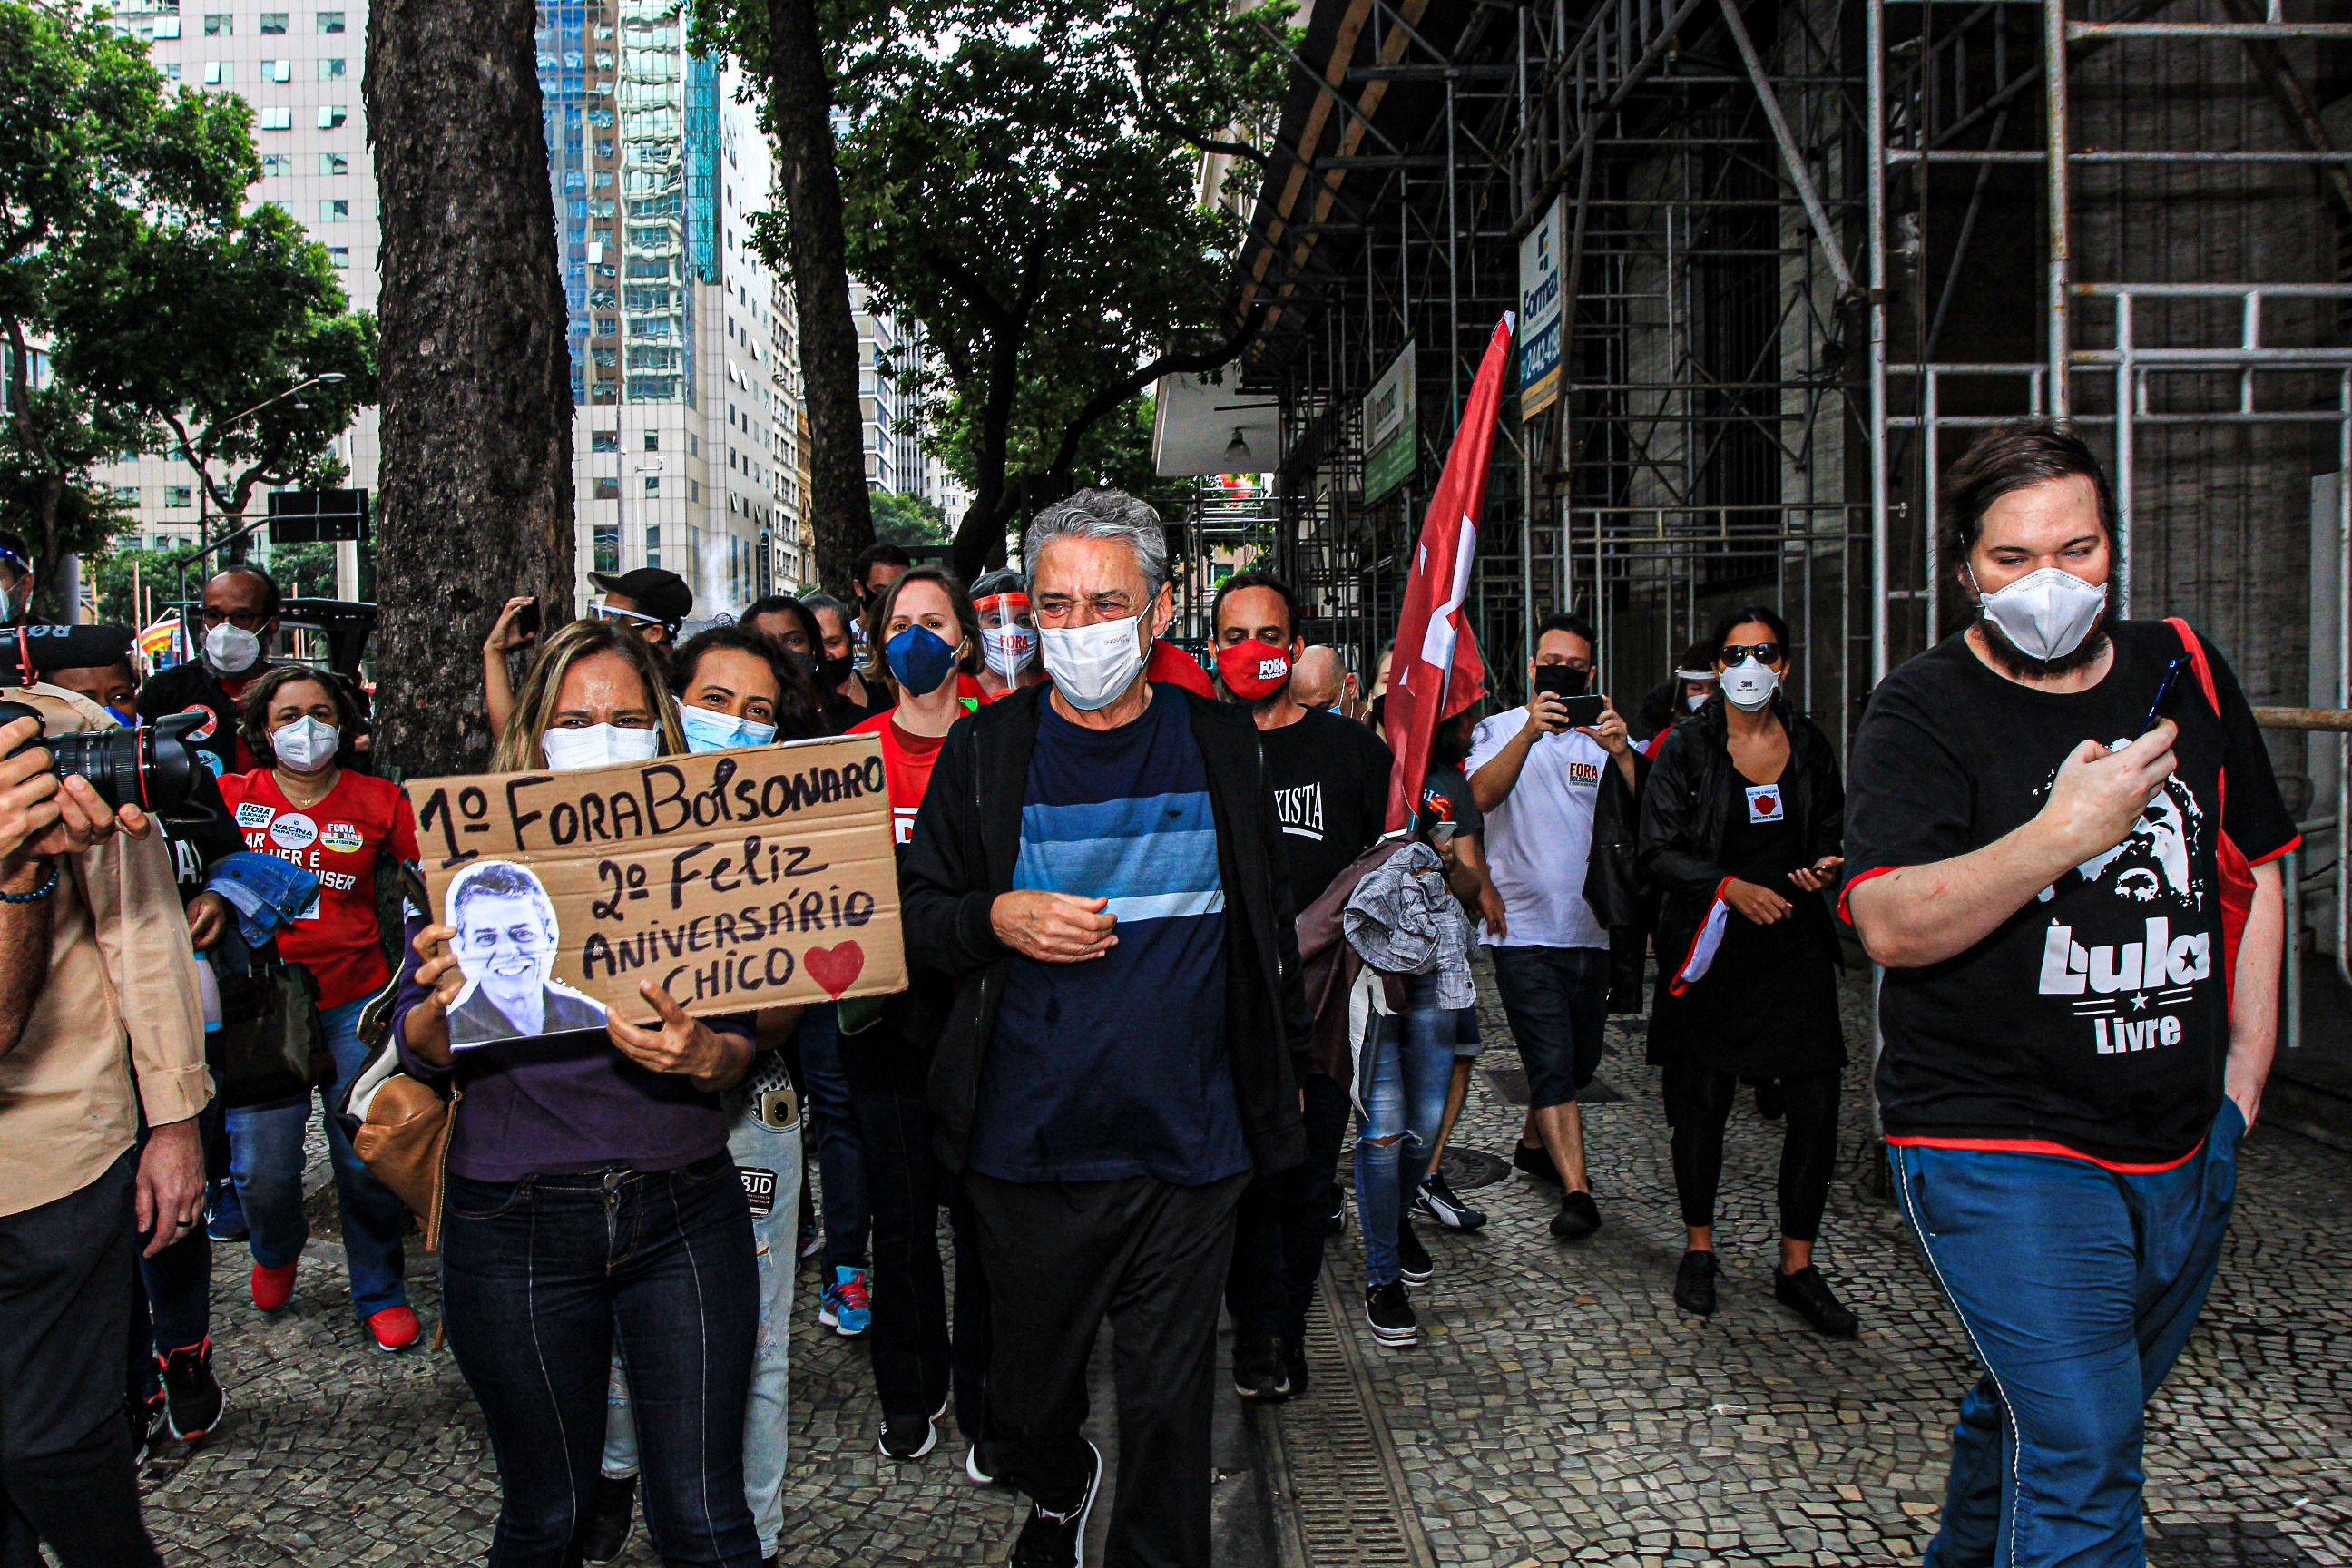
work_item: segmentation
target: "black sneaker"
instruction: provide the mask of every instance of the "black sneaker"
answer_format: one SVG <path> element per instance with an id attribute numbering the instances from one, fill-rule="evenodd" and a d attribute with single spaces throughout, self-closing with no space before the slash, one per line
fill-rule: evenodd
<path id="1" fill-rule="evenodd" d="M 878 1447 L 880 1452 L 894 1460 L 910 1462 L 927 1456 L 937 1444 L 938 1435 L 935 1420 L 920 1415 L 892 1415 L 885 1414 Z"/>
<path id="2" fill-rule="evenodd" d="M 1482 1227 L 1486 1222 L 1486 1215 L 1465 1204 L 1453 1191 L 1441 1173 L 1433 1171 L 1424 1178 L 1416 1194 L 1412 1207 L 1414 1213 L 1421 1214 L 1452 1230 L 1471 1231 Z"/>
<path id="3" fill-rule="evenodd" d="M 1011 1568 L 1083 1568 L 1087 1522 L 1099 1486 L 1103 1466 L 1099 1452 L 1088 1442 L 1091 1469 L 1082 1499 L 1064 1510 L 1051 1510 L 1033 1501 L 1030 1513 L 1015 1542 L 1010 1561 Z"/>
<path id="4" fill-rule="evenodd" d="M 1234 1341 L 1234 1381 L 1236 1393 L 1246 1401 L 1275 1402 L 1286 1398 L 1290 1392 L 1276 1338 L 1269 1335 L 1237 1331 Z"/>
<path id="5" fill-rule="evenodd" d="M 1514 1166 L 1538 1179 L 1558 1185 L 1564 1184 L 1560 1173 L 1547 1150 L 1539 1144 L 1531 1146 L 1522 1142 L 1516 1146 L 1512 1162 Z"/>
<path id="6" fill-rule="evenodd" d="M 1602 1221 L 1590 1191 L 1575 1190 L 1565 1193 L 1559 1210 L 1549 1224 L 1550 1235 L 1559 1238 L 1574 1238 L 1589 1235 L 1601 1228 Z"/>
<path id="7" fill-rule="evenodd" d="M 163 1430 L 163 1394 L 160 1391 L 146 1398 L 126 1392 L 121 1414 L 128 1429 L 132 1468 L 136 1470 L 143 1467 L 155 1442 L 159 1440 Z"/>
<path id="8" fill-rule="evenodd" d="M 1339 1191 L 1335 1183 L 1333 1209 L 1327 1223 L 1327 1233 L 1332 1237 L 1343 1234 L 1347 1226 L 1347 1215 L 1344 1192 Z"/>
<path id="9" fill-rule="evenodd" d="M 1433 1262 L 1429 1253 L 1414 1233 L 1410 1222 L 1400 1216 L 1397 1229 L 1396 1247 L 1402 1280 L 1408 1285 L 1420 1286 L 1428 1283 L 1433 1274 Z"/>
<path id="10" fill-rule="evenodd" d="M 999 1463 L 994 1447 L 984 1440 L 973 1441 L 968 1447 L 965 1468 L 966 1477 L 974 1484 L 987 1486 L 997 1484 Z"/>
<path id="11" fill-rule="evenodd" d="M 1295 1398 L 1305 1394 L 1310 1385 L 1310 1376 L 1303 1338 L 1286 1338 L 1281 1342 L 1281 1353 L 1290 1396 Z"/>
<path id="12" fill-rule="evenodd" d="M 635 1532 L 635 1503 L 637 1477 L 611 1478 L 598 1475 L 588 1517 L 579 1527 L 574 1540 L 585 1563 L 601 1563 L 615 1560 L 627 1546 Z"/>
<path id="13" fill-rule="evenodd" d="M 1395 1347 L 1411 1346 L 1417 1342 L 1418 1322 L 1403 1282 L 1394 1281 L 1366 1288 L 1366 1321 L 1381 1345 Z"/>
<path id="14" fill-rule="evenodd" d="M 1785 1112 L 1786 1098 L 1785 1087 L 1780 1079 L 1775 1079 L 1762 1081 L 1756 1085 L 1755 1104 L 1759 1118 L 1768 1121 L 1780 1120 Z"/>
<path id="15" fill-rule="evenodd" d="M 1819 1332 L 1836 1337 L 1851 1337 L 1858 1332 L 1858 1316 L 1838 1300 L 1817 1268 L 1810 1265 L 1792 1274 L 1774 1270 L 1774 1291 L 1777 1300 L 1803 1316 Z"/>
<path id="16" fill-rule="evenodd" d="M 1716 1309 L 1717 1260 L 1712 1250 L 1694 1250 L 1685 1252 L 1677 1268 L 1673 1290 L 1673 1300 L 1685 1311 L 1702 1316 L 1711 1315 Z"/>
<path id="17" fill-rule="evenodd" d="M 198 1344 L 181 1348 L 159 1358 L 166 1421 L 173 1436 L 187 1443 L 201 1439 L 215 1427 L 226 1409 L 226 1397 L 211 1369 L 213 1344 L 208 1338 Z"/>

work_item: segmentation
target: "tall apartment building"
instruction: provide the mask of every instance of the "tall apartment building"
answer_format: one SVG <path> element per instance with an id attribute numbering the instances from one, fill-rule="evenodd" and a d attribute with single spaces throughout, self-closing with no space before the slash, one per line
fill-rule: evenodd
<path id="1" fill-rule="evenodd" d="M 922 494 L 925 489 L 925 468 L 913 422 L 915 401 L 889 373 L 918 359 L 922 352 L 918 326 L 877 306 L 864 284 L 852 280 L 850 287 L 851 313 L 859 342 L 860 387 L 866 479 L 869 489 Z"/>
<path id="2" fill-rule="evenodd" d="M 286 0 L 127 0 L 111 18 L 120 31 L 150 43 L 151 59 L 168 81 L 209 91 L 239 93 L 252 102 L 262 174 L 247 199 L 285 206 L 330 253 L 353 309 L 373 310 L 377 297 L 377 201 L 361 92 L 368 10 L 364 0 L 311 0 L 297 10 Z M 148 454 L 107 467 L 100 475 L 131 518 L 125 542 L 159 549 L 178 549 L 192 544 L 204 503 L 191 468 L 176 456 Z M 353 486 L 374 489 L 379 451 L 377 414 L 365 408 L 337 445 Z M 344 592 L 354 592 L 355 550 L 343 549 Z"/>
<path id="3" fill-rule="evenodd" d="M 684 26 L 671 0 L 550 0 L 539 6 L 538 56 L 571 345 L 579 594 L 588 571 L 664 565 L 695 587 L 698 613 L 730 613 L 771 588 L 793 586 L 814 573 L 802 505 L 800 391 L 789 294 L 752 249 L 753 215 L 772 204 L 772 162 L 752 110 L 736 101 L 732 72 L 687 54 Z M 243 94 L 253 104 L 264 175 L 250 198 L 285 205 L 333 256 L 355 310 L 375 307 L 379 216 L 360 90 L 368 10 L 361 0 L 282 11 L 282 0 L 131 0 L 115 25 L 148 42 L 159 70 L 184 85 Z M 134 512 L 137 542 L 175 549 L 191 540 L 199 515 L 193 478 L 177 460 L 148 455 L 108 468 L 103 478 Z M 378 416 L 369 409 L 342 440 L 352 485 L 375 488 Z"/>

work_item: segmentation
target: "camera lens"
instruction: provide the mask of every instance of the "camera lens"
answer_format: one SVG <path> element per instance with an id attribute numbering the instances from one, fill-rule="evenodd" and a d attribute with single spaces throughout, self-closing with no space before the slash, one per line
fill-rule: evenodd
<path id="1" fill-rule="evenodd" d="M 183 736 L 185 731 L 203 721 L 203 715 L 173 715 L 151 728 L 72 733 L 38 739 L 26 744 L 47 747 L 52 758 L 52 772 L 61 780 L 78 775 L 84 777 L 110 807 L 131 803 L 156 815 L 172 816 L 186 804 L 193 784 L 195 761 Z M 0 702 L 0 725 L 25 717 L 41 718 L 39 710 L 22 703 Z"/>

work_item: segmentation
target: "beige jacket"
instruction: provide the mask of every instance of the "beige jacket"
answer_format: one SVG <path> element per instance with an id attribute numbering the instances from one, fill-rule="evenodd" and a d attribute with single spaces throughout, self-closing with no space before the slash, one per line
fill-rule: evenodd
<path id="1" fill-rule="evenodd" d="M 139 841 L 119 833 L 67 861 L 52 898 L 50 964 L 43 990 L 15 1047 L 0 1058 L 0 1215 L 16 1214 L 68 1195 L 99 1178 L 134 1142 L 140 1109 L 152 1126 L 194 1116 L 211 1099 L 194 961 L 167 848 L 160 833 Z M 115 727 L 110 715 L 75 693 L 47 684 L 5 690 L 5 697 L 40 708 L 51 734 Z"/>

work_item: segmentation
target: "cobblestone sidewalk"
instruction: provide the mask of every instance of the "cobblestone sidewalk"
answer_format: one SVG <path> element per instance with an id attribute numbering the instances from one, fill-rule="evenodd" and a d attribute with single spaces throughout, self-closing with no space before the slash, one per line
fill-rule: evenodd
<path id="1" fill-rule="evenodd" d="M 1823 1233 L 1820 1263 L 1864 1325 L 1855 1342 L 1826 1341 L 1771 1299 L 1779 1125 L 1760 1121 L 1748 1095 L 1735 1112 L 1717 1232 L 1725 1274 L 1714 1319 L 1686 1318 L 1668 1297 L 1683 1241 L 1654 1070 L 1642 1066 L 1639 1032 L 1614 1026 L 1603 1076 L 1625 1099 L 1586 1110 L 1591 1167 L 1606 1228 L 1581 1243 L 1554 1242 L 1545 1231 L 1558 1192 L 1520 1174 L 1464 1195 L 1491 1215 L 1486 1231 L 1465 1237 L 1422 1226 L 1439 1272 L 1413 1299 L 1424 1326 L 1421 1346 L 1400 1353 L 1366 1345 L 1382 1406 L 1437 1562 L 1450 1568 L 1587 1561 L 1864 1565 L 1917 1562 L 1939 1506 L 1949 1421 L 1977 1369 L 1895 1210 L 1864 1191 L 1869 1112 L 1861 1064 L 1848 1070 L 1843 1163 Z M 2352 1256 L 2342 1224 L 2352 1159 L 2290 1134 L 2258 1131 L 2245 1147 L 2238 1212 L 2221 1273 L 2195 1340 L 2149 1413 L 2150 1561 L 2157 1563 L 2352 1563 Z M 1455 1139 L 1507 1156 L 1523 1111 L 1476 1073 Z M 1350 1303 L 1361 1300 L 1362 1258 L 1352 1232 L 1335 1259 Z M 1490 1067 L 1516 1065 L 1498 1008 L 1485 1020 Z M 1867 1041 L 1858 989 L 1849 996 L 1849 1039 Z"/>
<path id="2" fill-rule="evenodd" d="M 1726 1268 L 1721 1309 L 1708 1322 L 1683 1318 L 1666 1294 L 1681 1243 L 1654 1079 L 1633 1035 L 1620 1033 L 1602 1076 L 1626 1097 L 1587 1112 L 1604 1230 L 1585 1243 L 1556 1244 L 1545 1233 L 1552 1193 L 1517 1175 L 1468 1195 L 1493 1217 L 1475 1237 L 1424 1231 L 1440 1272 L 1416 1297 L 1424 1333 L 1416 1350 L 1383 1352 L 1352 1323 L 1437 1563 L 1475 1568 L 1585 1561 L 1862 1565 L 1916 1562 L 1938 1502 L 1947 1425 L 1974 1367 L 1893 1210 L 1870 1198 L 1857 1155 L 1834 1189 L 1821 1261 L 1864 1323 L 1859 1341 L 1825 1342 L 1771 1300 L 1772 1173 L 1780 1135 L 1744 1101 L 1735 1115 L 1717 1234 Z M 290 1311 L 265 1321 L 244 1300 L 244 1249 L 222 1247 L 215 1267 L 215 1341 L 232 1411 L 216 1436 L 191 1455 L 170 1449 L 149 1465 L 148 1517 L 169 1562 L 230 1565 L 477 1563 L 485 1552 L 497 1495 L 480 1421 L 446 1353 L 377 1354 L 350 1316 L 339 1248 L 322 1243 L 306 1259 Z M 2352 1157 L 2261 1129 L 2246 1145 L 2237 1221 L 2221 1278 L 2187 1357 L 2150 1411 L 2151 1562 L 2160 1565 L 2352 1563 L 2352 1251 L 2343 1224 Z M 963 1483 L 961 1443 L 950 1435 L 924 1465 L 900 1468 L 875 1454 L 876 1413 L 863 1347 L 816 1329 L 808 1288 L 794 1336 L 795 1430 L 785 1561 L 799 1565 L 1001 1562 L 1017 1516 L 1009 1495 Z M 1507 1155 L 1521 1113 L 1482 1073 L 1456 1135 L 1459 1143 Z M 1343 1300 L 1360 1300 L 1361 1257 L 1353 1226 L 1333 1252 Z M 1846 1143 L 1858 1150 L 1869 1128 L 1858 1068 L 1850 1074 Z M 432 1260 L 416 1258 L 413 1291 L 428 1327 L 438 1316 Z M 1490 1066 L 1512 1063 L 1507 1031 L 1492 1017 Z M 625 1561 L 655 1563 L 641 1536 Z"/>

